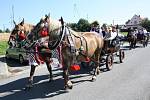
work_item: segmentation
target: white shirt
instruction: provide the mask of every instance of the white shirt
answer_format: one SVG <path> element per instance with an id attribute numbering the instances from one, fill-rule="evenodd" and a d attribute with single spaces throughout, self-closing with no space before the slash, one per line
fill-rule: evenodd
<path id="1" fill-rule="evenodd" d="M 111 32 L 111 38 L 110 36 L 109 40 L 113 40 L 117 35 L 117 32 Z"/>

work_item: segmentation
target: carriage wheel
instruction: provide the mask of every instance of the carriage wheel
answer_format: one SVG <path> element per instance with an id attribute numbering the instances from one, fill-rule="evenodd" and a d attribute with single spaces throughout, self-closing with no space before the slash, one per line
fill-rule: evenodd
<path id="1" fill-rule="evenodd" d="M 113 56 L 112 55 L 108 55 L 106 58 L 106 68 L 109 72 L 112 68 L 113 62 Z"/>
<path id="2" fill-rule="evenodd" d="M 120 63 L 122 63 L 124 58 L 125 58 L 125 52 L 123 50 L 119 50 L 119 57 Z"/>

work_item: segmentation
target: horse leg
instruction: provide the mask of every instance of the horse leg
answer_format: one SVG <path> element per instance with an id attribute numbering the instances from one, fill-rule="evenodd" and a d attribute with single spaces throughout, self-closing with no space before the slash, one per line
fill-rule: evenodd
<path id="1" fill-rule="evenodd" d="M 30 88 L 33 87 L 33 78 L 36 66 L 35 65 L 31 65 L 30 76 L 28 80 L 28 85 L 27 83 L 26 88 Z"/>
<path id="2" fill-rule="evenodd" d="M 129 41 L 129 50 L 133 49 L 132 48 L 132 43 L 133 42 Z"/>
<path id="3" fill-rule="evenodd" d="M 100 63 L 99 58 L 100 58 L 101 50 L 97 50 L 95 53 L 95 58 L 97 62 L 95 62 L 95 68 L 94 73 L 92 77 L 92 81 L 96 81 L 96 76 L 99 75 L 100 71 L 100 66 L 99 68 Z"/>
<path id="4" fill-rule="evenodd" d="M 51 61 L 49 57 L 48 57 L 46 61 L 47 68 L 50 74 L 49 77 L 50 78 L 49 81 L 50 83 L 53 79 L 52 71 L 51 62 Z"/>
<path id="5" fill-rule="evenodd" d="M 69 69 L 67 68 L 63 68 L 63 72 L 64 84 L 64 88 L 67 89 L 72 89 L 73 88 L 73 84 L 72 83 L 69 79 Z M 65 67 L 64 65 L 63 67 Z"/>

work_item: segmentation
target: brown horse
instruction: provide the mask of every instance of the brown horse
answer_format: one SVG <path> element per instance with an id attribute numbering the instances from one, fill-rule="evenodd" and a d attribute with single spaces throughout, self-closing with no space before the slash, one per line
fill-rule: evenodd
<path id="1" fill-rule="evenodd" d="M 12 45 L 12 42 L 16 41 L 14 42 L 20 41 L 18 36 L 21 34 L 23 34 L 25 37 L 28 33 L 32 32 L 31 31 L 34 27 L 34 25 L 26 23 L 24 23 L 24 19 L 18 24 L 17 25 L 15 21 L 13 21 L 15 26 L 10 35 L 8 43 L 10 45 Z"/>
<path id="2" fill-rule="evenodd" d="M 51 50 L 55 49 L 60 46 L 61 46 L 60 54 L 61 54 L 62 59 L 63 71 L 63 75 L 64 79 L 65 89 L 67 88 L 71 89 L 73 87 L 72 83 L 69 79 L 69 71 L 74 64 L 76 64 L 77 61 L 84 61 L 88 59 L 88 58 L 93 61 L 95 62 L 94 73 L 92 79 L 92 81 L 96 80 L 96 77 L 100 72 L 99 68 L 101 51 L 103 46 L 103 39 L 101 36 L 94 32 L 76 32 L 70 29 L 69 27 L 65 26 L 63 21 L 62 16 L 60 21 L 55 21 L 51 19 L 50 18 L 50 17 L 46 15 L 44 21 L 45 22 L 39 22 L 39 26 L 37 29 L 38 31 L 42 30 L 42 27 L 40 26 L 45 26 L 42 24 L 46 23 L 49 33 L 49 47 Z M 38 34 L 40 34 L 39 32 Z"/>
<path id="3" fill-rule="evenodd" d="M 129 43 L 129 47 L 130 45 L 129 49 L 135 48 L 136 47 L 137 37 L 132 33 L 134 32 L 129 31 L 127 35 L 127 40 Z"/>
<path id="4" fill-rule="evenodd" d="M 51 53 L 46 53 L 40 51 L 44 48 L 46 47 L 42 45 L 38 47 L 38 51 L 35 52 L 35 50 L 33 43 L 31 43 L 31 40 L 29 40 L 28 35 L 28 34 L 32 34 L 30 33 L 35 34 L 33 33 L 36 27 L 36 26 L 30 24 L 24 23 L 24 18 L 21 23 L 17 24 L 14 21 L 15 26 L 11 33 L 9 40 L 8 44 L 9 43 L 10 45 L 12 41 L 15 41 L 20 42 L 24 41 L 26 42 L 25 46 L 21 46 L 23 47 L 27 47 L 24 49 L 28 49 L 28 50 L 26 51 L 31 51 L 29 53 L 29 58 L 34 59 L 36 59 L 35 54 L 36 56 L 38 52 L 38 57 L 40 56 L 43 61 L 46 62 L 47 68 L 50 74 L 50 79 L 49 81 L 53 80 L 52 79 L 52 71 L 50 63 L 51 65 L 50 57 L 51 59 Z M 31 67 L 29 80 L 27 85 L 27 89 L 28 88 L 32 87 L 33 83 L 33 78 L 36 66 L 37 65 L 31 64 Z M 21 33 L 24 33 L 25 38 L 24 39 L 24 40 L 17 39 L 19 34 Z M 38 62 L 37 60 L 34 61 Z M 31 46 L 32 44 L 33 48 L 32 46 L 31 48 Z M 29 49 L 29 46 L 30 48 L 30 50 Z M 47 49 L 50 51 L 48 48 Z M 30 44 L 31 44 L 30 46 L 29 44 Z M 31 50 L 32 49 L 32 52 Z"/>

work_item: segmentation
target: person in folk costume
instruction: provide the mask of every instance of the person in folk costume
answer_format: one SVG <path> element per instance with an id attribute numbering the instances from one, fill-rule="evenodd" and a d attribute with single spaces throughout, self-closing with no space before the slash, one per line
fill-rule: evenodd
<path id="1" fill-rule="evenodd" d="M 101 32 L 104 38 L 106 36 L 106 32 L 104 27 L 101 27 Z"/>

